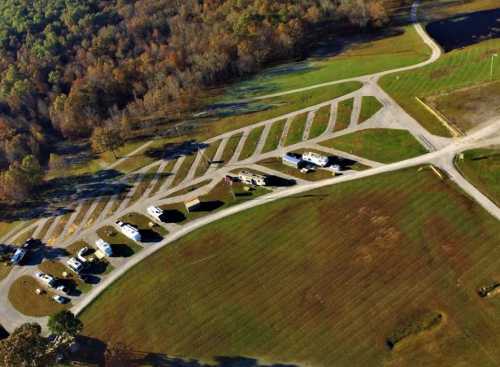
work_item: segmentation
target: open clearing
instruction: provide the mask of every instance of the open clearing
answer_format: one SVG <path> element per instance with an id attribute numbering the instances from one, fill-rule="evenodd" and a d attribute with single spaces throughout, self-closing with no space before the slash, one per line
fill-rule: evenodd
<path id="1" fill-rule="evenodd" d="M 498 205 L 500 205 L 500 147 L 497 148 L 472 150 L 464 152 L 463 159 L 457 159 L 456 164 L 459 169 L 464 176 L 469 181 Z"/>
<path id="2" fill-rule="evenodd" d="M 321 143 L 321 145 L 328 147 L 333 148 L 365 158 L 382 163 L 390 163 L 414 157 L 423 154 L 427 152 L 421 144 L 406 130 L 378 129 L 367 129 L 341 136 Z"/>
<path id="3" fill-rule="evenodd" d="M 500 81 L 492 83 L 459 90 L 445 94 L 427 98 L 426 101 L 434 108 L 446 117 L 455 127 L 464 132 L 476 127 L 480 123 L 496 117 L 500 116 Z"/>
<path id="4" fill-rule="evenodd" d="M 449 182 L 439 180 L 428 170 L 411 169 L 325 188 L 255 208 L 214 223 L 191 234 L 142 262 L 106 291 L 81 315 L 85 325 L 85 334 L 110 342 L 124 342 L 135 350 L 210 360 L 217 356 L 250 356 L 272 361 L 322 366 L 497 366 L 500 356 L 497 342 L 499 337 L 500 303 L 498 299 L 482 299 L 475 294 L 477 287 L 499 275 L 500 224 Z M 432 331 L 408 338 L 392 350 L 386 346 L 388 339 L 397 335 L 413 316 L 429 312 L 443 314 L 446 321 Z M 122 312 L 124 304 L 135 305 Z M 271 217 L 275 225 L 268 226 Z"/>
<path id="5" fill-rule="evenodd" d="M 413 27 L 391 28 L 392 35 L 380 35 L 379 39 L 367 40 L 365 36 L 347 38 L 341 41 L 342 45 L 338 44 L 332 47 L 328 42 L 318 51 L 317 55 L 301 62 L 287 64 L 268 69 L 247 81 L 243 81 L 228 89 L 226 95 L 228 99 L 237 99 L 301 88 L 321 83 L 375 73 L 381 71 L 411 65 L 425 60 L 430 55 L 430 51 L 425 45 L 417 34 Z M 342 50 L 339 53 L 339 45 Z"/>

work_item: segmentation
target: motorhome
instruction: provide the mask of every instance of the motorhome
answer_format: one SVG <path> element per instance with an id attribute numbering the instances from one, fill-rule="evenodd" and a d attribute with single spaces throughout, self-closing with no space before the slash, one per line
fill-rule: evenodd
<path id="1" fill-rule="evenodd" d="M 135 241 L 141 241 L 142 238 L 140 233 L 138 229 L 132 225 L 121 221 L 117 221 L 116 224 L 120 229 L 123 234 L 127 237 Z"/>

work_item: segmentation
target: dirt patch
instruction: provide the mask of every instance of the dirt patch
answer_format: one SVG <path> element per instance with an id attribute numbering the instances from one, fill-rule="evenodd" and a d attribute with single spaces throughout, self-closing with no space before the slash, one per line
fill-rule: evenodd
<path id="1" fill-rule="evenodd" d="M 442 114 L 453 124 L 463 131 L 468 131 L 482 123 L 496 117 L 500 116 L 500 82 L 496 82 L 459 90 L 445 94 L 426 98 L 426 102 Z"/>

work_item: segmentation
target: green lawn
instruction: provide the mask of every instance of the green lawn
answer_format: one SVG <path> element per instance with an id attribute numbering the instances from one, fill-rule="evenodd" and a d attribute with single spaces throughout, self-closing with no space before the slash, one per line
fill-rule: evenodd
<path id="1" fill-rule="evenodd" d="M 305 173 L 301 173 L 298 169 L 283 164 L 281 158 L 269 158 L 256 163 L 263 166 L 288 175 L 294 177 L 310 181 L 316 181 L 333 177 L 332 172 L 324 170 L 317 170 L 313 172 Z"/>
<path id="2" fill-rule="evenodd" d="M 209 165 L 210 163 L 214 158 L 221 142 L 221 140 L 217 141 L 209 144 L 209 145 L 204 151 L 204 156 L 202 160 L 198 166 L 196 170 L 195 177 L 199 177 L 204 175 L 208 170 L 210 166 Z"/>
<path id="3" fill-rule="evenodd" d="M 303 114 L 296 116 L 292 121 L 285 140 L 285 146 L 292 145 L 301 142 L 302 140 L 305 127 L 307 121 L 308 113 L 303 113 Z"/>
<path id="4" fill-rule="evenodd" d="M 320 143 L 327 147 L 333 148 L 365 158 L 382 163 L 390 163 L 411 158 L 426 153 L 425 149 L 410 133 L 405 130 L 381 129 L 368 129 L 349 134 Z"/>
<path id="5" fill-rule="evenodd" d="M 110 226 L 106 226 L 97 230 L 97 235 L 101 238 L 107 242 L 112 245 L 113 249 L 114 256 L 123 257 L 128 257 L 144 249 L 134 241 L 129 239 L 120 233 L 114 228 Z"/>
<path id="6" fill-rule="evenodd" d="M 130 205 L 138 201 L 144 194 L 155 178 L 158 170 L 160 166 L 156 166 L 146 171 L 143 175 L 137 174 L 136 176 L 139 182 L 132 182 L 137 185 L 137 187 L 130 199 Z"/>
<path id="7" fill-rule="evenodd" d="M 500 299 L 480 299 L 475 290 L 498 274 L 499 258 L 500 224 L 449 182 L 440 180 L 427 169 L 419 172 L 416 168 L 329 187 L 258 207 L 213 223 L 168 246 L 136 266 L 104 293 L 80 315 L 85 325 L 84 334 L 107 342 L 122 342 L 136 350 L 159 353 L 206 361 L 222 356 L 251 356 L 272 363 L 339 367 L 348 366 L 496 366 L 500 356 L 499 341 Z M 415 333 L 428 325 L 421 322 L 421 315 L 443 314 L 443 321 L 430 333 Z M 387 345 L 389 339 L 399 335 L 407 325 L 412 329 L 401 345 L 391 350 Z M 122 312 L 124 305 L 135 305 Z"/>
<path id="8" fill-rule="evenodd" d="M 350 125 L 352 112 L 353 110 L 354 99 L 353 98 L 346 100 L 338 102 L 337 111 L 336 121 L 335 123 L 334 132 L 346 129 Z"/>
<path id="9" fill-rule="evenodd" d="M 120 218 L 121 221 L 132 224 L 141 231 L 151 230 L 155 232 L 159 235 L 163 237 L 167 235 L 168 231 L 164 228 L 156 223 L 150 218 L 138 213 L 127 213 L 124 217 Z M 152 226 L 149 224 L 153 224 Z"/>
<path id="10" fill-rule="evenodd" d="M 238 99 L 301 88 L 327 82 L 363 75 L 414 64 L 426 60 L 430 55 L 430 51 L 417 34 L 413 27 L 409 26 L 397 29 L 393 28 L 396 33 L 402 33 L 388 37 L 383 37 L 377 40 L 369 42 L 357 42 L 347 48 L 339 54 L 331 57 L 323 57 L 311 58 L 301 62 L 282 65 L 266 70 L 247 81 L 239 83 L 227 89 L 226 98 L 231 99 Z"/>
<path id="11" fill-rule="evenodd" d="M 192 154 L 185 156 L 185 158 L 183 162 L 179 168 L 175 173 L 175 177 L 173 181 L 172 186 L 174 187 L 180 183 L 185 179 L 188 174 L 190 169 L 194 162 L 198 153 L 197 152 L 193 152 Z"/>
<path id="12" fill-rule="evenodd" d="M 463 153 L 463 159 L 457 159 L 456 164 L 459 169 L 466 178 L 483 193 L 491 199 L 498 205 L 500 205 L 500 149 L 496 148 L 486 149 L 487 148 L 467 151 Z"/>
<path id="13" fill-rule="evenodd" d="M 223 152 L 221 160 L 226 164 L 230 161 L 233 156 L 238 145 L 243 135 L 243 133 L 239 133 L 230 137 L 227 142 Z"/>
<path id="14" fill-rule="evenodd" d="M 249 134 L 246 140 L 242 151 L 240 155 L 239 160 L 243 160 L 249 158 L 255 151 L 259 142 L 264 129 L 264 126 L 259 126 L 261 127 L 254 128 Z"/>
<path id="15" fill-rule="evenodd" d="M 278 147 L 281 137 L 283 133 L 284 127 L 287 121 L 288 120 L 284 119 L 273 123 L 271 127 L 265 143 L 263 149 L 263 153 L 269 152 L 274 150 Z"/>
<path id="16" fill-rule="evenodd" d="M 490 65 L 491 55 L 500 52 L 500 38 L 480 42 L 474 45 L 446 53 L 437 61 L 423 68 L 386 76 L 381 79 L 380 84 L 406 111 L 420 122 L 428 130 L 435 135 L 450 136 L 449 131 L 440 123 L 438 119 L 424 108 L 416 99 L 417 96 L 422 99 L 436 95 L 453 91 L 462 88 L 490 81 Z M 494 68 L 493 79 L 500 80 L 500 67 Z"/>
<path id="17" fill-rule="evenodd" d="M 372 96 L 363 96 L 362 99 L 362 103 L 358 123 L 362 123 L 367 120 L 380 110 L 383 106 L 382 105 L 376 97 Z"/>
<path id="18" fill-rule="evenodd" d="M 309 139 L 313 139 L 319 136 L 326 131 L 329 123 L 330 116 L 331 110 L 331 106 L 329 105 L 321 108 L 316 112 L 309 134 Z"/>
<path id="19" fill-rule="evenodd" d="M 175 164 L 176 160 L 170 160 L 165 167 L 161 173 L 160 171 L 160 176 L 158 180 L 153 187 L 150 192 L 150 196 L 152 196 L 156 194 L 161 187 L 172 174 L 172 171 Z"/>

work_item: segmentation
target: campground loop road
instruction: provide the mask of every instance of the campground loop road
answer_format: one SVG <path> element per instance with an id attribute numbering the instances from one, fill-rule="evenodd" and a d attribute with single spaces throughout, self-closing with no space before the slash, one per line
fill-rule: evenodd
<path id="1" fill-rule="evenodd" d="M 115 213 L 111 213 L 111 201 L 105 207 L 96 220 L 86 228 L 84 220 L 76 232 L 70 234 L 70 227 L 82 209 L 82 202 L 78 205 L 58 239 L 58 246 L 64 248 L 80 240 L 91 242 L 97 238 L 96 230 L 107 225 L 113 226 L 116 220 L 131 212 L 146 213 L 146 208 L 151 205 L 166 205 L 209 193 L 222 179 L 225 175 L 235 170 L 247 167 L 284 177 L 287 175 L 257 165 L 263 159 L 280 157 L 283 153 L 305 148 L 322 150 L 331 154 L 337 151 L 319 146 L 320 142 L 361 130 L 372 128 L 406 129 L 430 152 L 417 157 L 390 164 L 383 164 L 342 152 L 337 154 L 357 161 L 371 168 L 359 172 L 351 171 L 342 176 L 314 182 L 299 179 L 296 186 L 272 190 L 270 194 L 212 213 L 183 225 L 164 225 L 170 232 L 162 241 L 153 245 L 140 244 L 144 249 L 128 259 L 110 259 L 115 269 L 88 293 L 72 300 L 74 305 L 71 310 L 78 314 L 97 298 L 103 291 L 135 265 L 156 252 L 186 235 L 208 224 L 243 211 L 281 199 L 319 188 L 421 165 L 433 164 L 441 169 L 460 187 L 486 210 L 500 220 L 500 209 L 460 175 L 453 165 L 454 155 L 469 149 L 500 143 L 500 119 L 487 122 L 475 131 L 464 137 L 453 139 L 439 137 L 431 134 L 409 115 L 386 93 L 378 85 L 379 78 L 389 74 L 419 68 L 434 62 L 441 56 L 441 49 L 428 35 L 420 24 L 414 24 L 415 29 L 432 53 L 429 59 L 418 64 L 368 75 L 325 83 L 285 92 L 252 98 L 246 101 L 286 95 L 350 81 L 360 81 L 363 85 L 360 89 L 340 97 L 281 116 L 264 121 L 208 139 L 205 143 L 209 144 L 221 141 L 213 160 L 220 160 L 229 141 L 239 134 L 243 135 L 226 166 L 210 166 L 205 174 L 195 177 L 199 164 L 206 164 L 204 154 L 197 150 L 194 161 L 178 184 L 174 185 L 177 175 L 188 156 L 180 156 L 173 165 L 173 174 L 163 182 L 160 177 L 169 162 L 160 160 L 122 178 L 122 183 L 142 176 L 155 169 L 154 177 L 137 201 L 130 201 L 141 183 L 134 183 L 133 187 Z M 316 138 L 302 141 L 294 145 L 283 146 L 287 136 L 288 122 L 277 147 L 269 152 L 262 152 L 273 124 L 285 119 L 290 121 L 306 112 L 311 119 L 319 109 L 328 105 L 332 113 L 326 131 Z M 375 96 L 383 105 L 382 109 L 360 126 L 353 117 L 348 128 L 340 131 L 334 131 L 336 108 L 339 101 L 354 98 L 359 100 L 365 95 Z M 10 303 L 7 296 L 11 286 L 21 275 L 32 275 L 38 270 L 36 266 L 15 267 L 0 284 L 0 322 L 9 332 L 26 321 L 35 321 L 44 325 L 47 318 L 30 318 L 19 313 Z M 263 132 L 256 144 L 257 148 L 249 158 L 239 159 L 246 140 L 252 130 L 264 126 Z M 1 240 L 10 241 L 34 228 L 39 232 L 46 223 L 46 219 L 37 222 L 20 232 L 11 232 Z M 211 182 L 188 194 L 167 197 L 189 186 L 207 181 Z M 412 18 L 416 19 L 418 2 L 412 8 Z M 309 138 L 310 120 L 302 138 Z M 83 217 L 88 218 L 91 211 L 97 207 L 97 201 Z M 140 147 L 136 151 L 147 148 L 150 142 Z M 57 224 L 51 223 L 50 233 Z M 155 185 L 160 185 L 159 189 L 153 192 Z"/>

